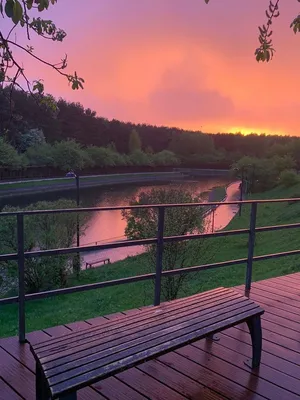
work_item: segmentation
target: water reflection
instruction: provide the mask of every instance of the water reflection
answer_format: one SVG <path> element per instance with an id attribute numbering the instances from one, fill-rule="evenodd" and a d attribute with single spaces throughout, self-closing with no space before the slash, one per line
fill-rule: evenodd
<path id="1" fill-rule="evenodd" d="M 81 239 L 81 245 L 91 245 L 97 243 L 106 243 L 121 240 L 126 238 L 124 233 L 126 227 L 126 223 L 122 218 L 121 211 L 107 211 L 95 213 L 89 222 L 85 234 Z M 129 256 L 137 255 L 143 251 L 143 247 L 139 246 L 132 247 L 113 249 L 87 253 L 83 256 L 84 262 L 92 262 L 98 259 L 109 258 L 113 262 L 123 259 Z M 204 193 L 210 190 L 214 187 L 226 183 L 223 179 L 212 178 L 199 181 L 177 182 L 159 185 L 155 185 L 155 187 L 165 188 L 174 187 L 179 187 L 186 191 L 196 194 Z M 97 202 L 97 206 L 117 206 L 128 205 L 131 198 L 136 197 L 141 191 L 150 191 L 154 186 L 141 186 L 136 188 L 128 193 L 126 189 L 119 192 L 110 192 L 105 195 Z M 215 229 L 220 229 L 228 224 L 235 214 L 235 207 L 223 206 L 216 210 L 214 223 Z M 238 184 L 231 184 L 228 189 L 228 198 L 232 199 L 238 196 Z M 211 215 L 206 218 L 207 230 L 211 229 Z"/>
<path id="2" fill-rule="evenodd" d="M 228 184 L 229 180 L 223 177 L 203 177 L 198 180 L 177 180 L 172 182 L 149 184 L 145 185 L 133 184 L 109 186 L 92 188 L 82 188 L 80 191 L 80 202 L 83 207 L 100 206 L 98 207 L 128 205 L 131 199 L 138 196 L 143 191 L 150 191 L 153 187 L 160 188 L 179 188 L 190 193 L 204 197 L 214 187 Z M 92 214 L 89 220 L 84 233 L 80 239 L 80 245 L 91 245 L 97 243 L 106 243 L 125 239 L 124 232 L 125 234 L 126 223 L 122 218 L 121 211 L 106 211 Z M 75 184 L 74 190 L 70 190 L 57 192 L 47 192 L 30 195 L 14 197 L 0 200 L 0 209 L 6 205 L 25 207 L 39 201 L 55 201 L 59 199 L 76 199 Z M 83 255 L 83 268 L 86 262 L 92 262 L 97 259 L 108 258 L 113 262 L 141 253 L 144 247 L 137 246 L 87 253 Z M 218 230 L 224 228 L 230 221 L 237 211 L 237 207 L 225 205 L 218 208 L 215 213 L 214 224 L 214 230 Z M 234 183 L 227 188 L 228 200 L 234 200 L 238 199 L 238 183 Z M 212 217 L 210 214 L 206 219 L 207 232 L 212 230 Z"/>

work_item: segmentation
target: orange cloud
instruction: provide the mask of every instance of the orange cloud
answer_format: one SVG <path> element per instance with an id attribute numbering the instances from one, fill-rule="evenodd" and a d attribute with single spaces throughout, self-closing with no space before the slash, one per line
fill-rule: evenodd
<path id="1" fill-rule="evenodd" d="M 298 94 L 300 81 L 299 72 L 300 53 L 299 48 L 300 36 L 293 35 L 289 27 L 290 20 L 298 13 L 297 1 L 286 1 L 282 6 L 282 17 L 276 21 L 274 40 L 278 54 L 271 64 L 257 64 L 253 55 L 257 42 L 257 25 L 264 21 L 264 4 L 259 0 L 244 3 L 239 0 L 213 1 L 206 7 L 203 0 L 131 0 L 89 1 L 89 7 L 82 7 L 79 2 L 65 0 L 52 9 L 52 17 L 69 32 L 65 44 L 33 42 L 37 50 L 49 60 L 59 59 L 60 54 L 68 53 L 71 71 L 75 69 L 86 79 L 85 91 L 71 92 L 62 78 L 49 71 L 26 60 L 31 77 L 43 76 L 49 90 L 57 96 L 62 96 L 97 110 L 99 115 L 128 121 L 170 125 L 213 132 L 234 130 L 283 133 L 299 135 L 298 127 L 300 102 Z M 74 8 L 71 21 L 64 16 L 71 4 Z"/>

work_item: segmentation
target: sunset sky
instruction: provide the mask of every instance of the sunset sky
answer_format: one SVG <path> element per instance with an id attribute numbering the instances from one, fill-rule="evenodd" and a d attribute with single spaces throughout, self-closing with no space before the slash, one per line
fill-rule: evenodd
<path id="1" fill-rule="evenodd" d="M 274 41 L 277 52 L 273 61 L 268 64 L 257 63 L 253 55 L 258 43 L 258 25 L 265 22 L 265 11 L 270 0 L 211 0 L 209 5 L 205 5 L 204 0 L 91 0 L 84 2 L 76 0 L 59 0 L 57 5 L 44 14 L 44 18 L 50 18 L 69 33 L 63 44 L 38 39 L 33 41 L 36 52 L 49 61 L 56 62 L 67 52 L 69 59 L 69 72 L 77 71 L 86 81 L 84 91 L 72 91 L 65 80 L 50 70 L 23 57 L 24 65 L 30 78 L 43 78 L 48 92 L 55 96 L 81 102 L 85 106 L 96 110 L 99 116 L 127 121 L 174 126 L 208 132 L 258 132 L 300 135 L 299 123 L 300 103 L 299 91 L 300 81 L 299 67 L 300 63 L 300 35 L 295 35 L 289 27 L 290 22 L 300 11 L 299 3 L 295 0 L 282 0 L 281 15 L 274 26 Z"/>

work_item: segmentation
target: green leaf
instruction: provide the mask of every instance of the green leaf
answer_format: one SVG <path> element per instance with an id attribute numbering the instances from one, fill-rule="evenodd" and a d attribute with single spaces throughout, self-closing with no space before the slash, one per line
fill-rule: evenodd
<path id="1" fill-rule="evenodd" d="M 33 0 L 27 0 L 26 4 L 29 11 L 32 7 L 33 5 Z"/>
<path id="2" fill-rule="evenodd" d="M 15 0 L 15 2 L 13 6 L 13 14 L 12 19 L 15 24 L 18 24 L 22 18 L 23 14 L 23 9 L 21 5 L 18 0 Z"/>
<path id="3" fill-rule="evenodd" d="M 8 17 L 11 18 L 13 17 L 14 12 L 13 7 L 14 9 L 14 4 L 13 0 L 8 0 L 5 5 L 5 12 Z"/>

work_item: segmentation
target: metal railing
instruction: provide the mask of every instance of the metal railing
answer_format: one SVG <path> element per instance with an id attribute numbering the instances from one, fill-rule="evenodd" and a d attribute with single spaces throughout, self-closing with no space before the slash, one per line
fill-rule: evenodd
<path id="1" fill-rule="evenodd" d="M 245 292 L 249 292 L 251 288 L 253 262 L 293 255 L 300 255 L 300 249 L 278 253 L 254 256 L 255 240 L 256 233 L 285 229 L 291 229 L 300 228 L 300 223 L 287 224 L 272 226 L 256 227 L 257 211 L 259 204 L 290 202 L 300 202 L 300 198 L 290 199 L 254 200 L 222 202 L 192 203 L 113 207 L 98 207 L 65 209 L 6 212 L 0 213 L 0 218 L 16 216 L 18 248 L 17 253 L 0 255 L 0 262 L 7 261 L 18 261 L 18 296 L 0 299 L 0 306 L 13 303 L 18 303 L 19 315 L 19 342 L 25 342 L 25 302 L 53 296 L 102 288 L 116 285 L 125 284 L 149 280 L 155 280 L 154 305 L 159 305 L 161 298 L 161 281 L 163 277 L 202 271 L 214 268 L 219 268 L 242 264 L 246 264 Z M 100 212 L 120 210 L 132 210 L 149 208 L 156 209 L 158 214 L 157 237 L 138 240 L 130 240 L 96 245 L 33 251 L 24 251 L 24 216 L 50 214 Z M 32 294 L 25 294 L 25 283 L 24 279 L 25 269 L 25 261 L 32 258 L 80 253 L 132 246 L 156 245 L 157 249 L 155 273 L 151 273 L 95 283 L 40 292 Z M 213 211 L 217 206 L 232 205 L 242 206 L 247 204 L 251 206 L 249 229 L 225 230 L 212 233 L 207 233 L 171 236 L 164 236 L 165 210 L 169 208 L 182 207 L 210 207 Z M 164 243 L 176 242 L 206 238 L 232 236 L 248 234 L 248 255 L 244 258 L 171 270 L 163 271 L 163 251 Z"/>

